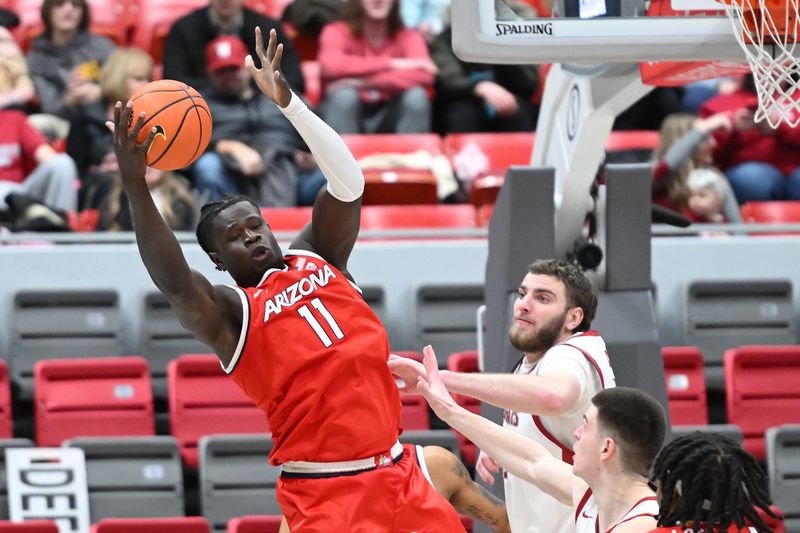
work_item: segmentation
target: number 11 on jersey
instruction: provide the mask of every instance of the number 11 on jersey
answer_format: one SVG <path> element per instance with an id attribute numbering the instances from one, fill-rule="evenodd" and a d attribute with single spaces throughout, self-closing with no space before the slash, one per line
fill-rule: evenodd
<path id="1" fill-rule="evenodd" d="M 306 303 L 298 308 L 297 313 L 305 319 L 317 335 L 325 347 L 330 347 L 333 343 L 331 339 L 321 325 L 312 311 Z M 327 323 L 330 329 L 339 341 L 345 336 L 333 317 L 318 297 L 311 300 L 311 305 L 317 312 Z"/>

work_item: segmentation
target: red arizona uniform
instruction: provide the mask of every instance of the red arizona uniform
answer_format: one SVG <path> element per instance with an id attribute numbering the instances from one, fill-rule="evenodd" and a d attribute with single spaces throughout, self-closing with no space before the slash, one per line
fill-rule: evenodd
<path id="1" fill-rule="evenodd" d="M 356 475 L 287 473 L 287 464 L 278 485 L 278 498 L 292 531 L 464 531 L 455 512 L 425 479 L 414 458 L 413 449 L 393 448 L 399 434 L 400 399 L 396 384 L 388 368 L 389 342 L 383 325 L 362 298 L 359 289 L 337 269 L 317 255 L 304 251 L 290 251 L 284 258 L 287 268 L 267 270 L 257 288 L 237 288 L 243 303 L 243 325 L 237 349 L 225 371 L 268 416 L 274 442 L 269 461 L 275 465 L 298 462 L 331 463 L 376 458 L 369 471 L 360 471 Z"/>

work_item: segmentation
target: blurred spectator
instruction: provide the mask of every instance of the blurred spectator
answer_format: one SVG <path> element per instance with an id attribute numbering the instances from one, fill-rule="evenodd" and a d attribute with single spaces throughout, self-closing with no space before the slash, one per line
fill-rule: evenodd
<path id="1" fill-rule="evenodd" d="M 145 174 L 145 180 L 156 207 L 172 231 L 189 231 L 194 229 L 195 200 L 189 188 L 180 176 L 174 173 L 148 167 Z M 110 193 L 102 201 L 99 210 L 98 230 L 115 231 L 133 231 L 133 226 L 129 203 L 122 187 L 121 181 L 117 174 Z"/>
<path id="2" fill-rule="evenodd" d="M 42 112 L 67 119 L 76 107 L 100 100 L 100 87 L 98 81 L 101 67 L 116 46 L 108 38 L 90 33 L 88 27 L 90 18 L 89 7 L 86 0 L 43 0 L 41 14 L 45 29 L 44 33 L 33 40 L 31 49 L 27 57 L 30 75 L 33 80 Z M 58 134 L 48 135 L 62 138 L 66 136 L 66 123 L 60 123 Z"/>
<path id="3" fill-rule="evenodd" d="M 250 75 L 243 66 L 247 50 L 243 41 L 234 36 L 222 36 L 212 41 L 207 48 L 205 59 L 213 85 L 206 98 L 215 119 L 210 146 L 193 167 L 195 187 L 212 202 L 224 194 L 249 194 L 260 206 L 287 207 L 298 205 L 298 188 L 305 193 L 302 203 L 312 203 L 316 193 L 325 181 L 299 135 L 273 102 L 252 86 Z"/>
<path id="4" fill-rule="evenodd" d="M 138 48 L 117 48 L 109 57 L 100 74 L 99 82 L 101 98 L 97 101 L 76 108 L 70 123 L 69 134 L 67 138 L 67 152 L 76 163 L 82 183 L 86 185 L 102 174 L 105 180 L 118 171 L 116 159 L 112 144 L 112 135 L 104 123 L 113 119 L 113 109 L 117 101 L 126 102 L 137 89 L 152 80 L 153 72 L 153 60 L 146 52 Z M 82 207 L 97 207 L 96 201 Z"/>
<path id="5" fill-rule="evenodd" d="M 33 83 L 28 73 L 25 57 L 9 30 L 5 27 L 0 26 L 0 109 L 6 109 L 11 108 L 25 110 L 35 95 Z"/>
<path id="6" fill-rule="evenodd" d="M 787 199 L 800 200 L 800 130 L 783 123 L 773 130 L 765 121 L 754 123 L 755 112 L 758 108 L 758 98 L 752 76 L 744 76 L 738 89 L 732 93 L 715 97 L 707 101 L 701 108 L 700 115 L 705 116 L 727 112 L 732 118 L 733 127 L 729 130 L 717 131 L 714 136 L 717 144 L 714 151 L 714 159 L 727 177 L 740 203 Z M 796 99 L 800 94 L 793 95 Z"/>
<path id="7" fill-rule="evenodd" d="M 401 15 L 404 25 L 409 28 L 415 29 L 422 34 L 426 41 L 431 42 L 435 36 L 441 33 L 444 29 L 445 24 L 446 12 L 450 4 L 450 0 L 401 0 Z"/>
<path id="8" fill-rule="evenodd" d="M 739 87 L 739 81 L 732 78 L 724 77 L 726 78 L 718 78 L 702 80 L 684 85 L 683 87 L 682 106 L 684 111 L 692 113 L 698 113 L 702 105 L 708 100 L 718 95 L 723 95 L 732 93 Z"/>
<path id="9" fill-rule="evenodd" d="M 242 0 L 211 0 L 208 6 L 191 12 L 177 20 L 170 29 L 164 45 L 163 70 L 164 78 L 180 80 L 190 85 L 202 93 L 206 92 L 211 85 L 208 77 L 205 53 L 207 45 L 219 35 L 236 35 L 247 44 L 248 52 L 259 66 L 258 57 L 255 51 L 255 28 L 259 26 L 266 41 L 271 29 L 276 29 L 279 43 L 283 43 L 282 70 L 287 81 L 294 92 L 300 95 L 304 94 L 304 83 L 299 60 L 291 41 L 282 31 L 280 23 L 242 6 Z"/>
<path id="10" fill-rule="evenodd" d="M 63 211 L 75 210 L 77 202 L 76 192 L 77 172 L 74 163 L 68 155 L 58 153 L 47 143 L 45 138 L 29 123 L 27 115 L 17 110 L 0 110 L 0 187 L 0 209 L 7 208 L 7 196 L 11 193 L 17 193 L 40 201 L 52 208 Z"/>
<path id="11" fill-rule="evenodd" d="M 338 133 L 416 133 L 431 131 L 431 107 L 427 90 L 432 87 L 436 68 L 431 59 L 424 39 L 419 32 L 404 27 L 400 15 L 399 0 L 344 0 L 343 20 L 327 24 L 320 37 L 319 61 L 321 65 L 324 97 L 320 107 L 324 120 Z"/>
<path id="12" fill-rule="evenodd" d="M 16 13 L 8 9 L 0 7 L 0 26 L 7 29 L 11 29 L 15 28 L 20 24 L 20 20 Z"/>
<path id="13" fill-rule="evenodd" d="M 532 131 L 536 129 L 538 106 L 531 101 L 539 86 L 539 73 L 537 65 L 496 65 L 468 63 L 459 59 L 452 50 L 452 30 L 449 25 L 431 42 L 431 55 L 437 67 L 435 121 L 442 134 L 454 132 L 504 131 Z M 517 9 L 520 14 L 528 12 L 530 18 L 537 13 L 522 3 Z"/>
<path id="14" fill-rule="evenodd" d="M 613 130 L 658 130 L 666 117 L 682 111 L 682 89 L 673 87 L 655 87 L 654 89 L 617 116 L 613 125 Z"/>
<path id="15" fill-rule="evenodd" d="M 684 212 L 692 222 L 717 223 L 729 222 L 723 211 L 726 199 L 731 193 L 723 174 L 716 169 L 708 167 L 709 168 L 697 168 L 691 172 L 687 178 L 687 186 L 689 190 L 688 207 Z"/>
<path id="16" fill-rule="evenodd" d="M 688 113 L 677 113 L 667 117 L 661 126 L 659 144 L 653 154 L 655 161 L 654 170 L 653 199 L 655 203 L 677 211 L 684 211 L 688 208 L 691 191 L 687 183 L 688 176 L 697 168 L 714 168 L 712 132 L 732 128 L 731 116 L 723 113 L 702 119 Z M 724 182 L 723 186 L 727 192 L 724 196 L 723 211 L 725 219 L 731 222 L 742 222 L 738 206 L 728 184 Z"/>

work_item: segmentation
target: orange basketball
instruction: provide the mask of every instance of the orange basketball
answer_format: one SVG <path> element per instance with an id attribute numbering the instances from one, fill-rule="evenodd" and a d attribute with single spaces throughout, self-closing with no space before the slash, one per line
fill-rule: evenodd
<path id="1" fill-rule="evenodd" d="M 141 112 L 146 112 L 145 122 L 137 140 L 143 143 L 153 126 L 157 127 L 157 134 L 147 154 L 147 165 L 163 170 L 174 170 L 186 167 L 202 155 L 210 140 L 212 129 L 212 116 L 208 105 L 199 93 L 193 88 L 184 83 L 174 80 L 157 80 L 144 85 L 131 96 L 133 113 L 129 127 L 132 127 Z"/>

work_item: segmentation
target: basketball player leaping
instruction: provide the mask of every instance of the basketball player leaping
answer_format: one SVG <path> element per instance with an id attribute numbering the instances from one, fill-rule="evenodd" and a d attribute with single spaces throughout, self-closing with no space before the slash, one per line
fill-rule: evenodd
<path id="1" fill-rule="evenodd" d="M 196 238 L 218 269 L 229 272 L 237 286 L 214 285 L 188 266 L 178 243 L 156 209 L 145 183 L 145 155 L 154 133 L 142 144 L 135 142 L 144 120 L 137 116 L 132 131 L 126 131 L 130 108 L 117 103 L 114 115 L 114 143 L 124 187 L 129 198 L 139 251 L 149 274 L 175 310 L 184 327 L 216 350 L 224 370 L 268 416 L 274 443 L 269 462 L 283 467 L 276 494 L 293 532 L 365 531 L 440 532 L 464 531 L 456 513 L 425 478 L 416 461 L 413 447 L 398 444 L 400 404 L 396 385 L 387 365 L 390 345 L 383 326 L 364 301 L 346 266 L 358 233 L 364 176 L 339 136 L 307 108 L 289 88 L 279 68 L 283 49 L 272 30 L 265 50 L 262 34 L 256 29 L 256 48 L 262 66 L 259 70 L 249 56 L 244 63 L 261 91 L 275 102 L 305 140 L 327 178 L 327 187 L 317 195 L 311 219 L 284 256 L 257 205 L 245 197 L 228 198 L 203 206 Z"/>

